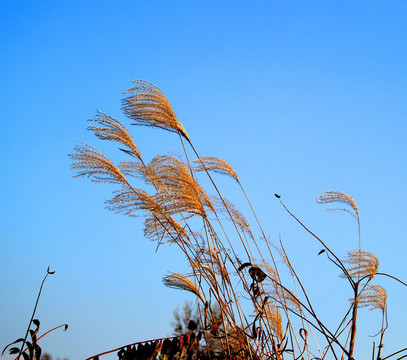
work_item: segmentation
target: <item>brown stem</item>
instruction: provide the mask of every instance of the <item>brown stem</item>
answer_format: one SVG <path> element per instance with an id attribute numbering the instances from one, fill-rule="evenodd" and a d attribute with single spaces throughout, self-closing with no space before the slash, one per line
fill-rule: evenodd
<path id="1" fill-rule="evenodd" d="M 343 264 L 341 260 L 333 253 L 323 241 L 308 228 L 292 213 L 289 210 L 281 200 L 280 201 L 280 202 L 283 207 L 305 230 L 321 243 L 321 245 L 325 248 L 327 252 L 333 256 L 337 262 L 338 263 L 334 262 L 343 272 L 345 276 L 349 281 L 352 286 L 352 288 L 355 288 L 355 283 L 349 274 L 346 268 Z"/>
<path id="2" fill-rule="evenodd" d="M 355 285 L 354 293 L 355 299 L 354 297 L 354 302 L 352 316 L 351 335 L 350 339 L 349 352 L 348 359 L 351 360 L 353 359 L 353 355 L 355 340 L 356 335 L 357 315 L 358 308 L 359 294 L 359 283 L 358 281 Z"/>

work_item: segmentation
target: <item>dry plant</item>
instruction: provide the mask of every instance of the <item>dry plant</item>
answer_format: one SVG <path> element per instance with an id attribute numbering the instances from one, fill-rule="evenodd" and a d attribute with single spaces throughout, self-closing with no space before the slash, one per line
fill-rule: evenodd
<path id="1" fill-rule="evenodd" d="M 86 144 L 77 145 L 71 157 L 77 177 L 89 177 L 92 181 L 112 183 L 119 187 L 107 204 L 110 210 L 127 215 L 144 218 L 144 233 L 147 238 L 157 242 L 157 247 L 166 242 L 177 246 L 189 264 L 190 270 L 188 274 L 170 273 L 163 278 L 164 284 L 172 288 L 189 291 L 195 295 L 202 326 L 199 330 L 190 330 L 173 338 L 151 340 L 128 345 L 88 358 L 96 359 L 109 352 L 118 351 L 118 359 L 172 359 L 191 358 L 191 351 L 199 342 L 207 350 L 208 359 L 353 359 L 357 328 L 358 308 L 365 307 L 381 311 L 383 320 L 379 335 L 378 346 L 374 345 L 372 358 L 379 360 L 387 327 L 386 306 L 386 292 L 381 286 L 371 284 L 378 274 L 378 261 L 374 254 L 361 250 L 359 212 L 354 199 L 338 191 L 329 191 L 317 199 L 318 203 L 340 203 L 350 208 L 340 209 L 355 215 L 359 231 L 359 249 L 349 252 L 348 257 L 342 260 L 319 238 L 313 233 L 280 201 L 289 214 L 322 245 L 327 258 L 340 269 L 340 276 L 346 279 L 352 292 L 348 311 L 336 329 L 329 329 L 319 316 L 300 278 L 285 251 L 282 243 L 275 245 L 268 240 L 242 186 L 236 173 L 228 163 L 218 158 L 199 155 L 186 131 L 177 118 L 167 98 L 159 88 L 147 81 L 136 80 L 132 88 L 124 92 L 123 111 L 133 124 L 159 128 L 177 134 L 183 150 L 183 156 L 158 155 L 148 162 L 144 160 L 130 133 L 121 122 L 101 112 L 97 114 L 89 128 L 99 139 L 116 142 L 127 159 L 116 165 L 101 152 Z M 228 200 L 224 198 L 213 177 L 214 173 L 229 176 L 247 201 L 257 222 L 253 230 L 244 215 Z M 209 179 L 209 189 L 204 188 L 198 180 L 203 175 Z M 293 281 L 282 282 L 284 270 Z M 276 257 L 281 258 L 283 265 L 278 267 Z M 215 315 L 213 308 L 220 309 Z"/>

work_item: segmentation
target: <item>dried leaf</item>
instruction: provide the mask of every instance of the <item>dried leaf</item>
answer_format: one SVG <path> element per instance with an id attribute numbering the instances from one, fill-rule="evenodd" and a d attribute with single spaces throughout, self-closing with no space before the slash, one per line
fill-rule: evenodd
<path id="1" fill-rule="evenodd" d="M 254 266 L 249 269 L 249 273 L 252 279 L 260 283 L 265 280 L 267 276 L 259 267 L 255 266 Z"/>

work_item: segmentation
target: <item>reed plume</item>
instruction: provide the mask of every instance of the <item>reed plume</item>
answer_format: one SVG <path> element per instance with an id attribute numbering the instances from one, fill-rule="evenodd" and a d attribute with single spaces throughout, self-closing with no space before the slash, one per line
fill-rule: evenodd
<path id="1" fill-rule="evenodd" d="M 148 164 L 132 161 L 127 161 L 125 162 L 121 162 L 118 167 L 126 176 L 129 176 L 143 180 L 147 184 L 152 185 L 157 191 L 161 190 L 165 191 L 165 187 L 160 178 L 154 171 L 154 169 Z"/>
<path id="2" fill-rule="evenodd" d="M 163 278 L 163 283 L 168 287 L 181 290 L 185 290 L 190 292 L 194 294 L 200 299 L 204 302 L 205 302 L 203 297 L 201 293 L 198 288 L 193 281 L 192 281 L 186 276 L 179 273 L 175 273 L 171 272 L 168 275 Z"/>
<path id="3" fill-rule="evenodd" d="M 205 207 L 209 209 L 214 209 L 212 204 L 204 190 L 196 181 L 191 174 L 188 167 L 181 161 L 175 157 L 166 155 L 167 156 L 158 156 L 153 159 L 150 164 L 153 173 L 157 175 L 165 188 L 165 191 L 158 191 L 155 197 L 156 201 L 160 204 L 165 211 L 171 215 L 185 213 L 184 217 L 186 218 L 198 215 L 207 218 Z"/>
<path id="4" fill-rule="evenodd" d="M 90 120 L 98 123 L 98 126 L 94 125 L 87 128 L 92 131 L 99 138 L 103 140 L 110 140 L 118 142 L 126 146 L 129 149 L 120 149 L 123 151 L 134 157 L 139 158 L 137 159 L 142 160 L 141 154 L 136 146 L 132 137 L 129 132 L 122 123 L 110 116 L 101 112 L 98 112 L 94 119 Z"/>
<path id="5" fill-rule="evenodd" d="M 86 144 L 82 144 L 74 147 L 75 153 L 69 155 L 74 162 L 70 168 L 77 171 L 77 175 L 74 177 L 80 177 L 85 176 L 91 178 L 91 181 L 105 183 L 109 183 L 122 184 L 126 182 L 126 180 L 123 174 L 109 159 L 96 149 Z"/>
<path id="6" fill-rule="evenodd" d="M 197 262 L 201 264 L 205 264 L 213 270 L 215 274 L 220 275 L 223 280 L 228 280 L 228 271 L 226 267 L 225 262 L 221 259 L 219 251 L 213 248 L 200 248 L 197 258 Z"/>
<path id="7" fill-rule="evenodd" d="M 283 333 L 282 320 L 280 312 L 278 307 L 274 305 L 267 303 L 264 307 L 264 316 L 267 320 L 270 328 L 278 339 L 279 343 L 281 343 L 283 339 Z"/>
<path id="8" fill-rule="evenodd" d="M 349 276 L 355 279 L 361 279 L 365 277 L 373 278 L 377 271 L 379 263 L 377 257 L 373 254 L 369 252 L 365 251 L 357 250 L 352 251 L 348 252 L 348 256 L 343 262 L 351 265 L 347 269 Z M 342 274 L 341 277 L 348 277 L 343 274 Z"/>
<path id="9" fill-rule="evenodd" d="M 235 224 L 245 233 L 252 239 L 254 239 L 254 237 L 249 224 L 247 220 L 244 216 L 230 201 L 225 198 L 221 199 L 217 197 L 213 197 L 213 204 L 215 205 L 216 209 L 219 213 L 228 215 Z"/>
<path id="10" fill-rule="evenodd" d="M 108 205 L 106 208 L 116 213 L 122 213 L 128 216 L 145 216 L 151 212 L 155 214 L 161 213 L 160 207 L 151 195 L 141 189 L 129 186 L 126 182 L 121 189 L 115 192 L 116 194 L 113 198 L 106 201 Z"/>
<path id="11" fill-rule="evenodd" d="M 200 171 L 214 171 L 214 172 L 230 176 L 238 181 L 237 175 L 230 165 L 225 161 L 215 157 L 200 157 L 193 161 L 198 165 L 193 170 Z"/>
<path id="12" fill-rule="evenodd" d="M 354 212 L 351 212 L 350 210 L 343 208 L 331 208 L 327 210 L 331 211 L 338 211 L 336 210 L 348 212 L 353 215 L 359 223 L 359 213 L 358 208 L 354 200 L 349 196 L 341 192 L 337 191 L 325 191 L 324 194 L 317 198 L 317 203 L 321 203 L 321 204 L 337 202 L 345 204 L 351 207 Z"/>
<path id="13" fill-rule="evenodd" d="M 372 310 L 379 309 L 384 312 L 386 305 L 387 297 L 385 289 L 379 285 L 370 285 L 370 284 L 365 287 L 361 293 L 358 298 L 358 308 L 364 307 L 368 307 Z M 350 299 L 351 303 L 355 305 L 355 299 Z"/>
<path id="14" fill-rule="evenodd" d="M 199 260 L 191 263 L 195 271 L 201 276 L 205 279 L 206 279 L 209 285 L 215 290 L 218 286 L 218 282 L 217 280 L 215 271 L 209 266 L 199 262 Z"/>
<path id="15" fill-rule="evenodd" d="M 186 230 L 172 217 L 167 214 L 158 213 L 154 213 L 153 215 L 147 217 L 144 223 L 144 236 L 148 239 L 155 241 L 158 241 L 159 244 L 163 242 L 163 240 L 170 243 L 177 242 L 185 242 L 189 240 L 189 236 Z"/>
<path id="16" fill-rule="evenodd" d="M 126 116 L 127 116 L 136 122 L 136 124 L 156 127 L 181 134 L 183 136 L 189 141 L 189 137 L 185 130 L 178 120 L 169 102 L 163 92 L 156 86 L 145 80 L 135 80 L 133 87 L 123 92 L 128 96 L 122 101 L 122 108 Z"/>
<path id="17" fill-rule="evenodd" d="M 354 200 L 349 196 L 341 192 L 337 191 L 328 191 L 323 193 L 320 197 L 318 197 L 316 201 L 321 204 L 337 202 L 342 203 L 351 207 L 352 211 L 346 208 L 329 208 L 328 211 L 343 211 L 347 212 L 352 215 L 356 219 L 358 226 L 359 250 L 361 250 L 361 239 L 360 224 L 359 211 L 357 206 Z"/>

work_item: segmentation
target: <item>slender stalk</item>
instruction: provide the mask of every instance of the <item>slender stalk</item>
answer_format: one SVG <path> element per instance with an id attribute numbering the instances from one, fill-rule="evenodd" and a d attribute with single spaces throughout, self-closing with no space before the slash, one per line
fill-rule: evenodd
<path id="1" fill-rule="evenodd" d="M 326 251 L 334 257 L 337 262 L 338 263 L 335 263 L 343 272 L 348 280 L 351 284 L 353 288 L 355 287 L 355 283 L 349 274 L 346 268 L 343 264 L 341 260 L 334 254 L 322 240 L 308 228 L 291 212 L 289 210 L 281 200 L 280 201 L 280 202 L 286 211 L 309 233 L 316 239 L 317 239 L 326 250 Z"/>
<path id="2" fill-rule="evenodd" d="M 18 360 L 23 352 L 23 349 L 26 342 L 29 331 L 34 318 L 35 314 L 38 304 L 41 294 L 44 283 L 48 276 L 49 275 L 51 275 L 55 273 L 55 271 L 50 272 L 49 267 L 47 269 L 47 273 L 43 279 L 40 287 L 36 301 L 31 318 L 28 325 L 24 339 L 24 340 L 22 343 L 21 348 L 17 357 Z"/>
<path id="3" fill-rule="evenodd" d="M 351 360 L 353 359 L 354 346 L 355 342 L 357 323 L 358 302 L 359 298 L 359 283 L 358 281 L 355 285 L 354 294 L 354 301 L 352 315 L 351 334 L 350 338 L 349 351 L 348 359 Z"/>
<path id="4" fill-rule="evenodd" d="M 377 360 L 380 360 L 381 358 L 381 351 L 383 347 L 383 342 L 384 334 L 386 331 L 388 327 L 387 316 L 387 307 L 383 310 L 382 319 L 382 327 L 381 331 L 380 340 L 378 347 L 378 349 Z"/>

